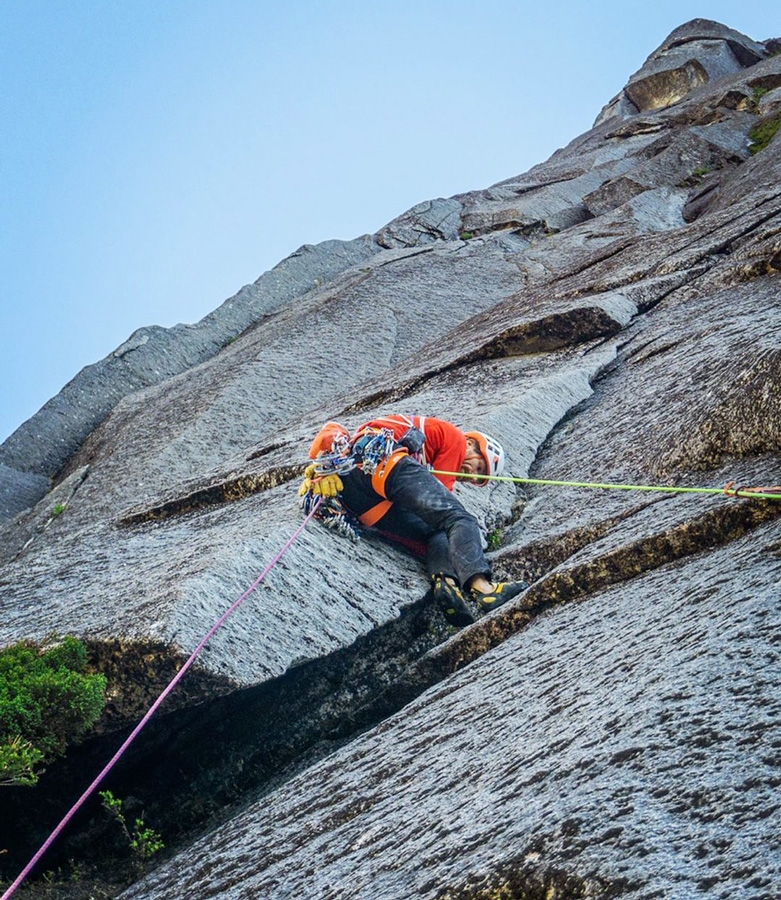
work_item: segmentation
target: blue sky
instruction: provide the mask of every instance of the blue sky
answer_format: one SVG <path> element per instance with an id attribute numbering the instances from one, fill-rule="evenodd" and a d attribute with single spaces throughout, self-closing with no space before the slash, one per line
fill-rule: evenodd
<path id="1" fill-rule="evenodd" d="M 38 409 L 82 368 L 106 355 L 142 325 L 196 321 L 303 244 L 370 233 L 418 202 L 480 188 L 525 171 L 589 128 L 597 114 L 674 28 L 694 17 L 712 18 L 759 40 L 781 35 L 777 0 L 759 0 L 747 6 L 732 2 L 521 0 L 395 0 L 391 3 L 307 0 L 0 0 L 0 337 L 0 442 Z"/>

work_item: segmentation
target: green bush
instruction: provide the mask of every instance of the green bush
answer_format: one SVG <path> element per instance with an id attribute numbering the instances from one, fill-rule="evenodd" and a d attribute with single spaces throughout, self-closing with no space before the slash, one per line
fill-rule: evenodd
<path id="1" fill-rule="evenodd" d="M 103 806 L 116 820 L 120 826 L 131 850 L 139 860 L 147 860 L 166 847 L 160 833 L 146 825 L 143 819 L 136 817 L 132 833 L 128 826 L 124 811 L 124 804 L 122 800 L 115 797 L 111 791 L 100 791 L 99 795 Z"/>
<path id="2" fill-rule="evenodd" d="M 30 742 L 24 740 L 18 736 L 7 738 L 6 742 L 0 745 L 0 785 L 17 785 L 28 786 L 36 783 L 37 777 L 34 770 L 37 765 L 43 761 L 44 754 L 32 746 Z"/>
<path id="3" fill-rule="evenodd" d="M 781 126 L 781 115 L 764 120 L 748 132 L 750 140 L 749 150 L 753 155 L 766 148 Z"/>
<path id="4" fill-rule="evenodd" d="M 40 647 L 31 642 L 20 642 L 0 651 L 0 784 L 33 784 L 37 781 L 36 766 L 63 754 L 68 744 L 82 735 L 99 718 L 104 705 L 105 677 L 98 674 L 86 674 L 86 647 L 75 638 L 67 637 L 51 646 Z"/>

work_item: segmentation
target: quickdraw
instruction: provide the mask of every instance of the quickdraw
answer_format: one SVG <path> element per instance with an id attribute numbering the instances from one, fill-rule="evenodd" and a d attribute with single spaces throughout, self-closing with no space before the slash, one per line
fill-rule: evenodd
<path id="1" fill-rule="evenodd" d="M 343 475 L 357 466 L 350 440 L 349 435 L 339 433 L 334 439 L 329 450 L 320 451 L 313 459 L 316 478 L 331 474 Z"/>
<path id="2" fill-rule="evenodd" d="M 723 490 L 725 495 L 737 498 L 745 497 L 747 495 L 757 494 L 766 496 L 781 495 L 781 485 L 773 486 L 745 486 L 747 485 L 736 486 L 736 482 L 730 480 Z"/>
<path id="3" fill-rule="evenodd" d="M 362 469 L 367 474 L 371 475 L 375 470 L 398 446 L 392 430 L 384 428 L 380 430 L 368 432 L 361 436 L 352 445 L 347 438 L 340 436 L 335 439 L 330 452 L 322 451 L 314 458 L 315 477 L 321 477 L 331 474 L 343 475 L 357 467 Z"/>
<path id="4" fill-rule="evenodd" d="M 381 463 L 391 455 L 398 445 L 391 429 L 383 428 L 378 431 L 371 430 L 359 437 L 352 447 L 353 456 L 355 460 L 355 464 L 361 468 L 365 474 L 371 475 Z"/>
<path id="5" fill-rule="evenodd" d="M 334 531 L 338 534 L 355 542 L 361 540 L 357 528 L 357 521 L 345 508 L 338 497 L 321 498 L 310 490 L 301 497 L 301 507 L 305 515 L 309 515 L 313 510 L 315 519 L 327 528 Z"/>

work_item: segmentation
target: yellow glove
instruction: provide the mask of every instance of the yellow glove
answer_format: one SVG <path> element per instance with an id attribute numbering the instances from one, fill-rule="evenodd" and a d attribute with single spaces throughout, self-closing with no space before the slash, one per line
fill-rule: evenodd
<path id="1" fill-rule="evenodd" d="M 310 464 L 305 470 L 304 477 L 299 489 L 299 498 L 311 491 L 314 495 L 319 495 L 325 498 L 335 497 L 343 488 L 343 483 L 338 474 L 334 473 L 319 477 L 316 476 L 316 468 L 314 464 Z"/>
<path id="2" fill-rule="evenodd" d="M 304 474 L 304 478 L 299 488 L 298 494 L 300 498 L 307 494 L 312 486 L 313 480 L 315 476 L 315 468 L 314 464 L 310 464 L 305 470 Z"/>
<path id="3" fill-rule="evenodd" d="M 311 489 L 313 494 L 322 496 L 324 498 L 336 497 L 338 493 L 343 490 L 343 483 L 338 474 L 332 473 L 313 480 L 311 483 Z"/>

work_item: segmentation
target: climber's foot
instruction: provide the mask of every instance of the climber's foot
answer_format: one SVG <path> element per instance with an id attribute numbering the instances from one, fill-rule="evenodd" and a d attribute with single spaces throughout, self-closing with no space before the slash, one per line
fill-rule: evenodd
<path id="1" fill-rule="evenodd" d="M 461 627 L 474 623 L 474 618 L 472 612 L 466 602 L 460 588 L 453 579 L 440 575 L 433 575 L 432 580 L 434 597 L 442 610 L 448 623 L 457 627 Z"/>
<path id="2" fill-rule="evenodd" d="M 490 593 L 483 593 L 472 590 L 472 596 L 480 609 L 487 612 L 503 605 L 528 589 L 529 584 L 523 580 L 518 582 L 506 582 L 494 584 Z"/>

